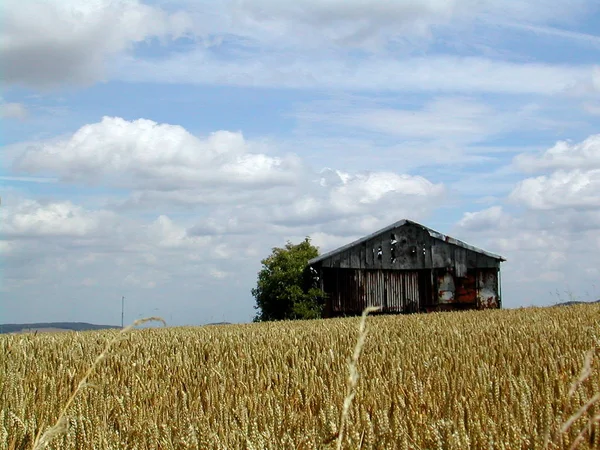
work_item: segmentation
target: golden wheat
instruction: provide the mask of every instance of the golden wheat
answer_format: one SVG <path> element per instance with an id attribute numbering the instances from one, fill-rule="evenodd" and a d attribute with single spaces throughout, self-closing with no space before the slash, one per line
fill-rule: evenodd
<path id="1" fill-rule="evenodd" d="M 162 328 L 135 330 L 115 341 L 108 352 L 103 351 L 119 331 L 0 336 L 0 449 L 32 449 L 36 440 L 55 425 L 63 409 L 100 354 L 105 353 L 65 411 L 62 431 L 46 442 L 51 449 L 94 449 L 113 448 L 142 449 L 313 449 L 318 448 L 409 449 L 487 449 L 600 448 L 599 409 L 594 396 L 600 393 L 600 379 L 594 362 L 600 329 L 598 304 L 575 307 L 370 317 L 359 361 L 355 349 L 360 318 L 201 327 Z M 360 379 L 348 379 L 349 362 L 360 372 Z"/>

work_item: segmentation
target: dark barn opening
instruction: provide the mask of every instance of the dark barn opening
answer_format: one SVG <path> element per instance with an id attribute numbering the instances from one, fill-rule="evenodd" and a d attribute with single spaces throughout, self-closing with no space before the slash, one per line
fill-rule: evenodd
<path id="1" fill-rule="evenodd" d="M 502 256 L 487 252 L 408 220 L 401 220 L 379 231 L 308 261 L 313 273 L 317 275 L 319 286 L 326 292 L 325 317 L 360 314 L 367 306 L 379 306 L 382 313 L 408 313 L 451 310 L 501 308 L 500 263 L 505 260 Z"/>

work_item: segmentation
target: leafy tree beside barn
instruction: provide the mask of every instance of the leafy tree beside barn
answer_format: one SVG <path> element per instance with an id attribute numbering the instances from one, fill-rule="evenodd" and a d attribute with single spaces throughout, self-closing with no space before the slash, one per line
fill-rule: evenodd
<path id="1" fill-rule="evenodd" d="M 306 319 L 313 319 L 321 317 L 324 301 L 324 292 L 314 286 L 314 280 L 308 265 L 309 260 L 319 255 L 318 248 L 312 245 L 308 237 L 299 244 L 294 244 L 288 241 L 284 248 L 273 248 L 271 255 L 261 261 L 262 268 L 258 275 L 256 288 L 252 289 L 252 294 L 255 298 L 258 312 L 254 319 L 255 322 L 262 321 Z"/>

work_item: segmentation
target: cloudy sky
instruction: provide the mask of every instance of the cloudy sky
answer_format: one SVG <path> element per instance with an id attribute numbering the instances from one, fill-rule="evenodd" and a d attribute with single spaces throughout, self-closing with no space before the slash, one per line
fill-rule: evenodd
<path id="1" fill-rule="evenodd" d="M 573 296 L 586 300 L 600 298 L 600 6 L 596 0 L 310 0 L 154 0 L 5 0 L 0 4 L 1 119 L 0 188 L 0 258 L 2 262 L 0 323 L 69 320 L 119 324 L 121 296 L 126 296 L 126 321 L 157 313 L 173 324 L 250 321 L 254 313 L 251 293 L 261 261 L 274 247 L 309 236 L 324 252 L 406 217 L 508 258 L 501 272 L 505 307 L 550 304 Z"/>

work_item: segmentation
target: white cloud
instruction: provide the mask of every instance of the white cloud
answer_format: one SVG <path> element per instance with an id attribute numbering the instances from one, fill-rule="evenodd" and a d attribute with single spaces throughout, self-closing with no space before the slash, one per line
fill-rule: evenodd
<path id="1" fill-rule="evenodd" d="M 559 141 L 553 147 L 538 154 L 527 154 L 518 155 L 515 159 L 515 165 L 520 169 L 529 172 L 537 172 L 549 170 L 560 169 L 568 170 L 575 169 L 589 169 L 600 168 L 600 133 L 589 137 L 579 143 L 573 144 L 567 141 Z"/>
<path id="2" fill-rule="evenodd" d="M 157 219 L 148 226 L 148 233 L 149 241 L 161 248 L 175 249 L 184 247 L 189 250 L 199 247 L 204 247 L 210 243 L 210 238 L 202 237 L 189 236 L 185 228 L 177 225 L 167 216 L 161 214 Z"/>
<path id="3" fill-rule="evenodd" d="M 252 52 L 240 54 L 234 61 L 221 61 L 202 49 L 193 52 L 170 57 L 163 60 L 144 60 L 132 57 L 122 59 L 115 68 L 114 78 L 134 82 L 192 83 L 203 84 L 266 87 L 304 88 L 331 88 L 337 91 L 354 90 L 402 92 L 406 91 L 425 92 L 479 93 L 484 92 L 518 94 L 539 94 L 546 95 L 566 92 L 575 85 L 589 79 L 593 69 L 592 65 L 566 66 L 538 63 L 516 63 L 476 57 L 441 56 L 399 58 L 392 55 L 387 57 L 374 57 L 351 62 L 341 56 L 328 54 L 323 56 L 296 54 L 291 58 L 285 53 L 256 55 Z"/>
<path id="4" fill-rule="evenodd" d="M 459 228 L 471 231 L 476 231 L 497 228 L 505 228 L 511 223 L 511 217 L 503 211 L 502 206 L 493 206 L 487 209 L 475 212 L 465 212 L 462 218 L 458 223 Z"/>
<path id="5" fill-rule="evenodd" d="M 64 83 L 89 83 L 103 79 L 107 62 L 116 55 L 131 48 L 133 44 L 155 37 L 161 39 L 180 36 L 190 30 L 191 22 L 186 13 L 169 14 L 155 7 L 133 0 L 102 0 L 90 1 L 64 0 L 34 1 L 4 0 L 0 12 L 4 20 L 0 33 L 0 58 L 3 62 L 2 80 L 9 84 L 21 84 L 44 88 Z"/>
<path id="6" fill-rule="evenodd" d="M 54 183 L 58 180 L 54 178 L 37 177 L 9 176 L 0 176 L 0 180 L 5 181 L 13 181 L 30 183 L 43 184 L 50 183 Z"/>
<path id="7" fill-rule="evenodd" d="M 101 122 L 84 126 L 67 139 L 28 144 L 27 149 L 16 162 L 16 168 L 23 171 L 55 174 L 67 181 L 93 183 L 105 183 L 128 187 L 169 191 L 175 189 L 208 187 L 212 190 L 215 186 L 222 185 L 254 187 L 266 185 L 284 185 L 293 183 L 301 167 L 298 158 L 292 155 L 281 157 L 272 157 L 265 154 L 252 152 L 253 147 L 262 148 L 259 143 L 252 145 L 245 140 L 241 133 L 218 131 L 203 139 L 197 138 L 179 126 L 157 123 L 150 120 L 141 119 L 130 122 L 120 118 L 105 117 Z"/>
<path id="8" fill-rule="evenodd" d="M 355 212 L 363 205 L 370 205 L 377 204 L 386 196 L 397 194 L 402 197 L 418 197 L 439 196 L 443 191 L 442 186 L 436 185 L 421 177 L 392 173 L 381 172 L 372 174 L 346 175 L 346 180 L 342 179 L 342 184 L 333 189 L 331 196 L 331 203 L 333 207 L 344 212 Z"/>
<path id="9" fill-rule="evenodd" d="M 592 135 L 580 143 L 574 144 L 565 141 L 561 141 L 551 148 L 542 153 L 534 154 L 522 154 L 517 156 L 514 161 L 516 166 L 527 172 L 551 172 L 550 174 L 525 179 L 518 183 L 512 192 L 509 198 L 532 209 L 546 210 L 568 208 L 577 208 L 591 210 L 600 209 L 600 135 Z"/>
<path id="10" fill-rule="evenodd" d="M 89 277 L 85 277 L 81 282 L 81 284 L 82 286 L 91 287 L 98 285 L 98 281 L 96 279 Z"/>
<path id="11" fill-rule="evenodd" d="M 596 103 L 588 102 L 584 104 L 584 110 L 590 114 L 596 115 L 600 115 L 600 103 Z"/>
<path id="12" fill-rule="evenodd" d="M 226 272 L 221 270 L 215 269 L 211 269 L 209 272 L 210 274 L 213 278 L 221 280 L 226 278 L 229 274 Z"/>
<path id="13" fill-rule="evenodd" d="M 108 227 L 112 225 L 115 218 L 114 214 L 108 211 L 100 211 L 90 212 L 70 202 L 58 202 L 42 204 L 36 201 L 30 200 L 14 205 L 8 203 L 0 212 L 2 219 L 3 235 L 12 238 L 30 238 L 35 237 L 39 238 L 58 237 L 88 237 L 102 232 L 104 227 Z"/>
<path id="14" fill-rule="evenodd" d="M 527 60 L 517 53 L 508 58 L 498 49 L 500 57 L 488 58 L 483 56 L 494 52 L 495 42 L 489 42 L 490 28 L 504 25 L 559 24 L 583 16 L 590 6 L 587 0 L 568 2 L 561 0 L 543 3 L 539 0 L 522 1 L 434 0 L 419 1 L 405 0 L 378 2 L 363 0 L 301 0 L 293 3 L 271 0 L 222 1 L 217 7 L 212 1 L 186 5 L 203 29 L 222 38 L 220 44 L 210 48 L 199 46 L 187 52 L 150 59 L 128 55 L 119 59 L 112 73 L 113 78 L 125 81 L 179 83 L 306 89 L 317 88 L 396 92 L 421 92 L 539 94 L 546 95 L 571 92 L 578 86 L 589 85 L 594 75 L 593 64 L 549 64 Z M 449 42 L 469 49 L 462 54 L 479 56 L 456 56 L 428 47 L 432 44 Z M 203 18 L 210 9 L 211 22 Z"/>
<path id="15" fill-rule="evenodd" d="M 309 46 L 316 45 L 319 40 L 337 45 L 350 46 L 373 46 L 386 37 L 404 34 L 422 36 L 427 35 L 431 26 L 445 24 L 461 14 L 468 14 L 475 1 L 391 1 L 375 3 L 362 0 L 350 0 L 346 1 L 332 0 L 317 1 L 313 0 L 303 0 L 292 4 L 273 0 L 242 0 L 233 3 L 229 10 L 236 25 L 244 34 L 263 41 L 270 39 L 280 38 L 285 42 L 300 40 L 300 36 L 304 36 Z"/>
<path id="16" fill-rule="evenodd" d="M 191 230 L 194 236 L 247 232 L 252 229 L 259 230 L 266 222 L 285 227 L 335 222 L 341 233 L 348 233 L 361 223 L 360 217 L 378 216 L 382 220 L 391 217 L 396 221 L 401 214 L 425 215 L 443 194 L 443 187 L 422 177 L 392 172 L 374 172 L 346 173 L 329 169 L 317 173 L 295 155 L 272 156 L 258 151 L 272 148 L 259 142 L 245 140 L 240 133 L 219 131 L 202 140 L 181 127 L 144 120 L 128 121 L 117 118 L 104 118 L 102 122 L 82 127 L 74 134 L 63 139 L 28 143 L 16 161 L 15 167 L 27 172 L 50 174 L 72 183 L 94 183 L 133 189 L 133 194 L 116 208 L 121 211 L 133 208 L 168 208 L 174 205 L 205 206 L 213 209 L 206 219 L 198 221 Z M 161 217 L 154 227 L 164 233 L 164 245 L 180 245 L 184 230 L 172 230 L 167 218 Z"/>
<path id="17" fill-rule="evenodd" d="M 511 193 L 510 198 L 533 209 L 556 209 L 568 207 L 577 208 L 598 208 L 600 204 L 600 169 L 585 172 L 580 170 L 566 171 L 558 171 L 549 176 L 543 176 L 527 179 L 520 182 Z"/>
<path id="18" fill-rule="evenodd" d="M 28 111 L 26 107 L 21 103 L 4 103 L 0 102 L 0 118 L 7 119 L 18 119 L 22 120 L 28 117 Z"/>
<path id="19" fill-rule="evenodd" d="M 443 198 L 445 191 L 443 185 L 432 183 L 423 177 L 387 172 L 366 172 L 353 174 L 327 169 L 306 179 L 299 184 L 282 192 L 262 193 L 259 201 L 251 200 L 243 204 L 229 202 L 221 205 L 205 219 L 201 219 L 188 231 L 193 235 L 204 236 L 221 235 L 238 236 L 265 233 L 276 236 L 324 232 L 346 237 L 368 232 L 404 217 L 419 219 L 426 216 Z"/>
<path id="20" fill-rule="evenodd" d="M 373 3 L 367 0 L 300 0 L 293 3 L 270 0 L 238 0 L 231 2 L 223 2 L 223 16 L 229 19 L 230 27 L 242 35 L 263 42 L 279 41 L 279 45 L 292 44 L 308 46 L 329 45 L 376 48 L 388 41 L 396 42 L 403 38 L 428 38 L 434 29 L 440 29 L 450 25 L 466 28 L 476 20 L 483 20 L 487 23 L 497 24 L 518 22 L 526 24 L 565 23 L 571 19 L 580 17 L 590 9 L 586 0 L 569 1 L 561 0 L 546 2 L 539 0 L 507 0 L 500 2 L 493 0 L 421 0 L 394 0 Z"/>
<path id="21" fill-rule="evenodd" d="M 0 56 L 5 63 L 4 82 L 46 88 L 66 83 L 90 83 L 113 78 L 130 81 L 180 82 L 279 87 L 329 87 L 359 89 L 425 90 L 461 92 L 556 93 L 589 82 L 591 66 L 575 67 L 529 63 L 513 63 L 481 58 L 460 58 L 445 56 L 419 58 L 413 56 L 426 49 L 435 36 L 443 40 L 445 31 L 472 33 L 473 26 L 514 25 L 539 33 L 539 25 L 565 23 L 586 13 L 589 8 L 586 0 L 542 2 L 538 0 L 519 1 L 437 0 L 402 0 L 373 3 L 365 0 L 304 0 L 292 3 L 269 0 L 235 0 L 219 2 L 158 1 L 146 4 L 138 0 L 96 0 L 92 2 L 70 0 L 28 1 L 8 0 L 1 5 L 4 24 L 0 33 Z M 182 53 L 166 47 L 166 57 L 133 56 L 136 44 L 150 41 L 175 39 L 182 36 L 193 36 L 194 50 Z M 346 51 L 353 47 L 372 55 L 367 59 L 353 59 Z M 234 61 L 226 56 L 230 51 L 235 55 Z"/>
<path id="22" fill-rule="evenodd" d="M 433 100 L 421 110 L 376 109 L 346 116 L 349 125 L 362 127 L 390 134 L 413 138 L 456 138 L 467 139 L 484 135 L 488 132 L 487 120 L 493 113 L 492 109 L 486 105 L 466 99 L 443 98 Z"/>
<path id="23" fill-rule="evenodd" d="M 565 30 L 559 28 L 548 26 L 538 26 L 525 23 L 502 21 L 496 20 L 493 22 L 504 27 L 520 30 L 527 31 L 537 35 L 559 38 L 574 41 L 596 47 L 600 46 L 600 36 L 592 34 Z"/>
<path id="24" fill-rule="evenodd" d="M 557 120 L 543 116 L 542 108 L 537 103 L 518 101 L 506 101 L 502 104 L 491 104 L 471 96 L 436 95 L 423 100 L 404 103 L 399 99 L 400 106 L 391 107 L 386 104 L 393 102 L 388 97 L 378 102 L 372 99 L 368 100 L 358 96 L 352 96 L 344 101 L 316 102 L 303 105 L 294 116 L 305 126 L 321 126 L 338 131 L 343 136 L 356 134 L 360 132 L 374 133 L 378 136 L 388 136 L 394 142 L 415 143 L 432 142 L 434 147 L 447 149 L 452 146 L 465 157 L 464 145 L 484 141 L 491 137 L 522 129 L 533 130 L 553 129 L 566 124 L 564 120 Z M 488 147 L 492 153 L 502 151 L 501 147 L 482 146 L 477 151 L 482 152 Z M 423 153 L 424 148 L 419 148 L 419 152 Z M 421 155 L 411 155 L 414 159 Z"/>

